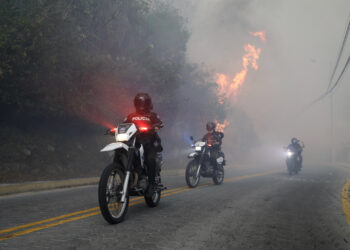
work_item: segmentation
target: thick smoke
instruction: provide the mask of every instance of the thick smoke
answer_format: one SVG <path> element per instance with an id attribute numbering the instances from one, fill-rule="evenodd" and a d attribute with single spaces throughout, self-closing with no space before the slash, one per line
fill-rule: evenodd
<path id="1" fill-rule="evenodd" d="M 191 61 L 204 64 L 218 73 L 224 73 L 232 76 L 240 70 L 241 58 L 244 52 L 243 47 L 249 41 L 262 49 L 261 56 L 258 62 L 260 70 L 249 72 L 246 81 L 241 89 L 234 106 L 243 109 L 253 121 L 254 130 L 258 133 L 263 151 L 257 150 L 264 158 L 279 161 L 284 158 L 282 147 L 288 144 L 291 137 L 295 136 L 305 142 L 305 161 L 323 161 L 332 159 L 339 161 L 348 161 L 350 156 L 349 107 L 349 72 L 345 73 L 339 87 L 335 89 L 333 97 L 333 133 L 331 122 L 331 106 L 329 97 L 311 107 L 307 106 L 326 90 L 332 69 L 342 40 L 350 6 L 350 2 L 345 0 L 331 1 L 322 0 L 304 1 L 282 1 L 270 0 L 266 1 L 182 0 L 173 3 L 187 19 L 191 32 L 187 56 Z M 249 33 L 266 30 L 267 41 L 264 45 Z M 350 52 L 350 41 L 346 45 L 336 77 L 343 66 Z M 233 129 L 239 121 L 233 120 L 229 129 Z"/>

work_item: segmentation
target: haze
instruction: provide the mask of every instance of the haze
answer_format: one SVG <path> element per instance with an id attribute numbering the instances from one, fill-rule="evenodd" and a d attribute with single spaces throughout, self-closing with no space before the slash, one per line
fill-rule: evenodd
<path id="1" fill-rule="evenodd" d="M 325 99 L 309 108 L 308 105 L 325 91 L 343 38 L 350 7 L 350 1 L 275 1 L 271 0 L 263 1 L 226 1 L 222 0 L 210 1 L 206 0 L 202 1 L 181 0 L 173 2 L 176 7 L 187 18 L 191 33 L 188 48 L 187 58 L 193 62 L 202 63 L 213 69 L 213 72 L 226 74 L 233 76 L 241 69 L 241 58 L 244 54 L 243 45 L 249 42 L 262 49 L 258 63 L 259 67 L 257 71 L 249 70 L 246 81 L 240 90 L 234 104 L 244 110 L 253 121 L 255 130 L 258 134 L 262 148 L 269 154 L 269 159 L 281 156 L 280 151 L 281 146 L 289 143 L 290 138 L 294 136 L 304 141 L 306 146 L 306 161 L 311 159 L 319 161 L 330 160 L 331 149 L 330 98 Z M 350 145 L 348 141 L 350 137 L 349 126 L 350 119 L 349 106 L 349 83 L 350 73 L 346 72 L 333 96 L 334 100 L 334 158 L 340 160 L 348 160 Z M 336 74 L 336 78 L 344 64 L 350 51 L 350 42 L 348 41 Z M 257 37 L 252 37 L 249 32 L 266 31 L 267 43 L 262 43 Z M 226 130 L 233 129 L 238 121 L 231 117 L 231 126 Z"/>

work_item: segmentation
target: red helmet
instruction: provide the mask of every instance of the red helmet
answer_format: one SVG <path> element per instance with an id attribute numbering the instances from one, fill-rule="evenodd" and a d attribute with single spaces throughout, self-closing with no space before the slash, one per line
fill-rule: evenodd
<path id="1" fill-rule="evenodd" d="M 207 132 L 208 131 L 214 131 L 216 127 L 216 124 L 213 122 L 208 122 L 206 125 Z"/>
<path id="2" fill-rule="evenodd" d="M 134 101 L 134 105 L 137 112 L 150 112 L 153 108 L 152 100 L 150 96 L 146 93 L 139 93 L 135 96 Z"/>

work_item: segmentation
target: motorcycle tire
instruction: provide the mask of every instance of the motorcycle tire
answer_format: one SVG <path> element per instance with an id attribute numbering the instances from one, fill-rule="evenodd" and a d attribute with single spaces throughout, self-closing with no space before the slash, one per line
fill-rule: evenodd
<path id="1" fill-rule="evenodd" d="M 196 175 L 198 168 L 198 161 L 196 160 L 191 160 L 188 164 L 186 168 L 186 172 L 185 174 L 187 186 L 191 188 L 195 188 L 198 184 L 200 180 L 200 175 L 199 173 L 198 177 L 193 175 L 195 174 Z M 192 177 L 193 179 L 193 180 L 191 179 Z"/>
<path id="2" fill-rule="evenodd" d="M 161 195 L 161 191 L 156 191 L 156 193 L 155 191 L 151 197 L 150 198 L 147 194 L 147 191 L 146 194 L 144 196 L 145 201 L 148 207 L 152 208 L 158 206 L 160 199 Z"/>
<path id="3" fill-rule="evenodd" d="M 108 223 L 112 224 L 116 224 L 122 222 L 127 214 L 129 202 L 129 197 L 127 193 L 126 198 L 124 203 L 120 203 L 121 194 L 120 194 L 123 189 L 123 186 L 125 177 L 121 167 L 119 164 L 109 164 L 104 170 L 99 181 L 98 192 L 99 207 L 104 218 Z M 111 203 L 112 199 L 115 198 L 115 202 Z M 119 180 L 116 186 L 116 178 Z M 115 195 L 112 197 L 111 194 Z"/>
<path id="4" fill-rule="evenodd" d="M 293 167 L 291 162 L 290 161 L 286 161 L 287 169 L 288 173 L 290 176 L 293 175 Z"/>
<path id="5" fill-rule="evenodd" d="M 215 185 L 221 185 L 223 183 L 224 177 L 224 170 L 223 166 L 219 166 L 216 168 L 218 168 L 213 177 L 212 178 Z"/>

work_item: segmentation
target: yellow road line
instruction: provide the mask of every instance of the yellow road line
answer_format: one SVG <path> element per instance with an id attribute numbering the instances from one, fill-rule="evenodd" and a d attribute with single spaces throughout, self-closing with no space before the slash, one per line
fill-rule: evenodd
<path id="1" fill-rule="evenodd" d="M 34 222 L 18 226 L 0 230 L 0 234 L 8 233 L 11 232 L 16 231 L 20 229 L 31 227 L 37 225 L 46 223 L 62 219 L 73 216 L 90 212 L 97 210 L 99 210 L 99 207 L 95 207 L 93 208 L 92 208 L 75 212 L 47 219 Z M 166 190 L 163 192 L 164 194 L 169 193 L 186 188 L 187 187 L 181 187 L 177 188 Z M 143 197 L 136 197 L 138 198 L 134 198 L 130 199 L 130 202 L 138 200 L 143 200 Z"/>
<path id="2" fill-rule="evenodd" d="M 233 181 L 246 179 L 256 177 L 267 175 L 274 173 L 281 172 L 279 171 L 272 171 L 268 172 L 262 173 L 247 175 L 245 176 L 231 177 L 233 178 L 224 179 L 224 182 L 231 182 Z"/>
<path id="3" fill-rule="evenodd" d="M 47 224 L 17 232 L 7 235 L 0 237 L 0 241 L 9 239 L 34 232 L 45 229 L 55 226 L 89 217 L 100 214 L 99 207 L 96 207 L 84 210 L 47 219 L 10 228 L 2 230 L 0 230 L 0 234 L 12 232 L 21 229 L 57 220 L 59 220 L 53 223 Z M 162 197 L 166 197 L 174 195 L 180 193 L 188 191 L 193 190 L 192 188 L 184 187 L 180 187 L 178 188 L 171 189 L 163 192 Z M 244 176 L 235 177 L 227 179 L 225 182 L 229 182 L 266 175 L 271 174 L 276 172 L 275 170 L 274 172 L 270 172 L 255 174 Z M 129 206 L 132 206 L 143 203 L 143 197 L 137 197 L 130 200 Z M 202 187 L 211 185 L 211 183 L 204 183 L 197 186 Z M 84 214 L 76 217 L 73 217 L 72 216 L 79 214 Z M 67 217 L 72 217 L 72 218 L 65 219 L 63 219 Z M 93 213 L 87 213 L 91 211 Z M 65 220 L 60 220 L 61 219 Z"/>
<path id="4" fill-rule="evenodd" d="M 6 240 L 9 239 L 16 237 L 34 232 L 52 227 L 66 223 L 82 219 L 96 215 L 100 214 L 100 211 L 95 211 L 97 212 L 94 212 L 71 218 L 63 220 L 60 220 L 56 222 L 32 228 L 18 232 L 0 237 L 0 241 Z M 162 195 L 162 197 L 165 197 L 173 195 L 179 193 L 191 190 L 192 189 L 186 188 L 184 189 L 173 192 L 169 192 L 166 194 Z M 137 200 L 139 201 L 129 203 L 129 206 L 133 206 L 144 202 L 141 200 Z"/>
<path id="5" fill-rule="evenodd" d="M 97 212 L 90 213 L 75 217 L 63 220 L 58 221 L 53 223 L 40 226 L 18 232 L 8 235 L 0 237 L 0 241 L 7 240 L 5 239 L 10 239 L 16 237 L 34 232 L 48 228 L 63 224 L 65 223 L 74 221 L 82 219 L 93 216 L 101 213 L 99 212 L 101 211 L 95 211 Z M 135 201 L 137 202 L 129 203 L 129 206 L 131 206 L 143 203 L 143 201 Z"/>
<path id="6" fill-rule="evenodd" d="M 342 201 L 343 209 L 348 225 L 350 225 L 350 210 L 349 193 L 350 179 L 344 184 L 342 191 Z"/>
<path id="7" fill-rule="evenodd" d="M 97 207 L 93 208 L 92 208 L 84 210 L 71 213 L 55 217 L 47 219 L 34 222 L 23 225 L 18 226 L 1 230 L 0 229 L 0 234 L 6 233 L 29 227 L 45 223 L 50 222 L 61 219 L 84 213 L 90 212 L 95 210 L 99 208 Z"/>
<path id="8" fill-rule="evenodd" d="M 342 206 L 346 220 L 349 226 L 350 226 L 350 204 L 349 195 L 350 179 L 348 179 L 346 183 L 344 185 L 342 189 L 342 195 L 341 193 L 342 199 Z M 341 168 L 349 172 L 350 170 L 347 166 L 343 165 L 340 165 Z M 339 167 L 339 166 L 335 165 L 333 166 Z"/>

